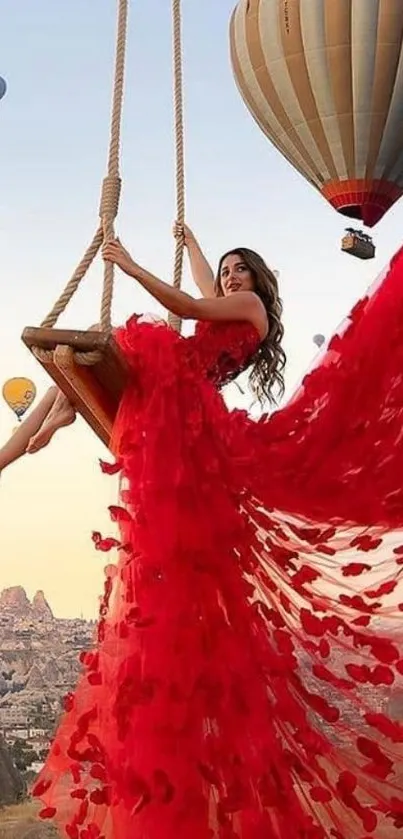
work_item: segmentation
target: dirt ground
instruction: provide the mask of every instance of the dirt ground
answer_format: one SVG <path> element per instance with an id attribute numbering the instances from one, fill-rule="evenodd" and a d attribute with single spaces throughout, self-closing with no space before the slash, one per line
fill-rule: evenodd
<path id="1" fill-rule="evenodd" d="M 7 807 L 0 809 L 0 839 L 58 839 L 57 832 L 50 826 L 38 821 L 37 817 L 38 805 L 29 801 L 17 806 Z"/>

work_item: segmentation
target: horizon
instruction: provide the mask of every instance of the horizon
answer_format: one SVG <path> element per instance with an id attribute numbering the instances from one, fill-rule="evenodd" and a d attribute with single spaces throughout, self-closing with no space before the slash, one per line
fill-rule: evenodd
<path id="1" fill-rule="evenodd" d="M 21 591 L 28 604 L 32 607 L 38 595 L 42 596 L 46 604 L 49 608 L 53 617 L 57 620 L 84 620 L 88 622 L 94 622 L 95 618 L 86 618 L 82 615 L 74 615 L 67 617 L 56 614 L 49 599 L 46 594 L 42 589 L 37 589 L 33 588 L 30 592 L 22 585 L 12 585 L 0 589 L 0 614 L 2 608 L 5 608 L 5 604 L 2 602 L 5 594 L 12 592 Z"/>

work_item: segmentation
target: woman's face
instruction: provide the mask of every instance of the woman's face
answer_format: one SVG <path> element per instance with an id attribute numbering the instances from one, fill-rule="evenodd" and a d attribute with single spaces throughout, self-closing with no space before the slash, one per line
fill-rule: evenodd
<path id="1" fill-rule="evenodd" d="M 242 259 L 240 255 L 235 253 L 227 255 L 221 264 L 220 273 L 220 283 L 223 295 L 228 296 L 238 291 L 253 291 L 255 285 L 253 276 L 250 270 Z"/>

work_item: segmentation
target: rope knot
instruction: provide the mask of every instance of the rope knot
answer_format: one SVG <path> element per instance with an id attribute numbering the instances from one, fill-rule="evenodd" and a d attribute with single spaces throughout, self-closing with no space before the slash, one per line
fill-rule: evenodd
<path id="1" fill-rule="evenodd" d="M 99 214 L 102 219 L 112 220 L 116 218 L 118 211 L 121 188 L 121 179 L 119 176 L 109 175 L 104 178 L 102 186 Z"/>

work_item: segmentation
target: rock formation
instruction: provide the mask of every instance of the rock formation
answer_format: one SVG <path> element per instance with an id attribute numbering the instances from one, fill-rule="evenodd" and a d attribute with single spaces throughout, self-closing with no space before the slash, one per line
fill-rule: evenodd
<path id="1" fill-rule="evenodd" d="M 28 598 L 24 588 L 20 586 L 15 586 L 3 590 L 0 594 L 0 613 L 7 614 L 13 613 L 15 616 L 24 617 L 30 617 L 36 620 L 40 619 L 53 620 L 53 614 L 42 590 L 37 591 L 31 603 Z"/>
<path id="2" fill-rule="evenodd" d="M 53 614 L 51 609 L 48 603 L 42 590 L 38 590 L 35 595 L 32 602 L 32 607 L 33 611 L 38 617 L 41 616 L 49 619 L 53 619 Z"/>
<path id="3" fill-rule="evenodd" d="M 31 607 L 30 602 L 23 587 L 21 586 L 14 586 L 16 587 L 5 588 L 0 594 L 0 611 L 11 611 L 19 615 L 30 613 Z"/>
<path id="4" fill-rule="evenodd" d="M 43 591 L 37 591 L 31 603 L 22 587 L 15 586 L 0 592 L 0 729 L 8 744 L 19 738 L 26 739 L 28 728 L 43 730 L 50 735 L 59 716 L 64 694 L 75 687 L 81 668 L 79 659 L 80 651 L 92 647 L 95 625 L 81 618 L 61 619 L 54 617 Z"/>
<path id="5" fill-rule="evenodd" d="M 45 689 L 46 685 L 44 678 L 38 666 L 34 664 L 30 670 L 26 684 L 25 689 L 29 691 L 37 690 L 41 691 Z"/>

